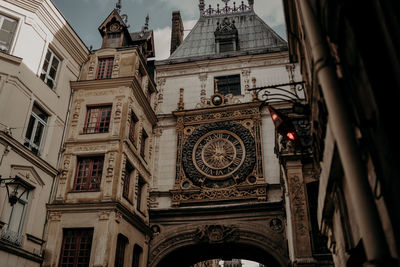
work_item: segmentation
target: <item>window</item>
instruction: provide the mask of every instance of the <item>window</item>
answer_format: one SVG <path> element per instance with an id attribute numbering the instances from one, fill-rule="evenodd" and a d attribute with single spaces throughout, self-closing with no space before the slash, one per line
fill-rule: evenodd
<path id="1" fill-rule="evenodd" d="M 122 267 L 124 266 L 125 250 L 128 240 L 126 237 L 121 234 L 119 234 L 117 238 L 117 244 L 116 249 L 115 262 L 114 266 L 117 267 Z"/>
<path id="2" fill-rule="evenodd" d="M 47 52 L 43 66 L 42 71 L 40 78 L 51 88 L 54 88 L 56 84 L 56 77 L 59 69 L 60 63 L 61 60 L 57 57 L 53 51 L 49 48 Z"/>
<path id="3" fill-rule="evenodd" d="M 145 191 L 144 193 L 146 183 L 142 177 L 140 175 L 138 181 L 137 198 L 137 210 L 139 211 L 143 211 L 144 206 L 143 208 L 142 206 L 144 202 L 143 199 L 145 196 Z"/>
<path id="4" fill-rule="evenodd" d="M 60 267 L 78 267 L 89 266 L 91 249 L 93 234 L 93 229 L 64 229 L 63 234 L 63 239 L 61 251 L 60 256 Z"/>
<path id="5" fill-rule="evenodd" d="M 87 110 L 86 121 L 84 129 L 83 133 L 87 134 L 92 133 L 103 133 L 108 132 L 110 123 L 111 113 L 112 106 L 97 106 L 93 107 L 88 107 Z"/>
<path id="6" fill-rule="evenodd" d="M 144 160 L 145 158 L 147 145 L 146 145 L 148 137 L 148 136 L 144 129 L 142 131 L 141 140 L 140 155 L 141 155 Z"/>
<path id="7" fill-rule="evenodd" d="M 40 155 L 41 150 L 43 143 L 46 128 L 48 119 L 48 115 L 38 106 L 34 104 L 32 110 L 32 111 L 25 136 L 24 146 L 31 150 L 35 155 Z"/>
<path id="8" fill-rule="evenodd" d="M 140 267 L 140 258 L 143 250 L 139 245 L 135 244 L 133 250 L 133 256 L 132 267 Z"/>
<path id="9" fill-rule="evenodd" d="M 131 116 L 131 120 L 129 128 L 129 139 L 132 143 L 132 144 L 136 146 L 136 140 L 137 122 L 139 121 L 135 114 L 132 112 Z"/>
<path id="10" fill-rule="evenodd" d="M 214 85 L 214 88 L 218 87 L 218 92 L 224 95 L 230 94 L 235 95 L 240 95 L 241 93 L 240 76 L 239 74 L 237 75 L 233 75 L 225 76 L 215 77 L 215 82 L 218 83 Z"/>
<path id="11" fill-rule="evenodd" d="M 75 180 L 73 189 L 76 191 L 98 191 L 100 188 L 103 166 L 104 157 L 87 157 L 83 158 L 78 158 L 77 168 Z"/>
<path id="12" fill-rule="evenodd" d="M 10 18 L 0 14 L 0 51 L 2 51 L 6 53 L 9 53 L 17 25 L 17 20 Z"/>
<path id="13" fill-rule="evenodd" d="M 104 79 L 111 78 L 112 76 L 113 64 L 114 58 L 112 57 L 108 58 L 99 58 L 98 61 L 98 67 L 97 72 L 96 79 Z"/>
<path id="14" fill-rule="evenodd" d="M 8 219 L 6 228 L 3 228 L 1 235 L 1 239 L 5 241 L 14 245 L 20 246 L 22 241 L 22 232 L 25 219 L 25 216 L 29 199 L 29 191 L 26 191 L 16 203 L 12 207 L 9 203 L 9 207 L 7 211 L 7 217 Z M 22 193 L 26 188 L 18 188 L 18 195 Z"/>
<path id="15" fill-rule="evenodd" d="M 133 168 L 128 162 L 126 165 L 124 181 L 123 188 L 123 197 L 129 201 L 130 203 L 130 185 L 131 177 L 133 174 L 134 169 Z"/>
<path id="16" fill-rule="evenodd" d="M 219 51 L 220 53 L 232 51 L 235 51 L 235 46 L 233 41 L 229 41 L 225 42 L 219 42 Z"/>
<path id="17" fill-rule="evenodd" d="M 112 33 L 108 33 L 106 37 L 105 43 L 105 47 L 120 47 L 121 45 L 121 33 L 119 32 L 114 32 Z"/>

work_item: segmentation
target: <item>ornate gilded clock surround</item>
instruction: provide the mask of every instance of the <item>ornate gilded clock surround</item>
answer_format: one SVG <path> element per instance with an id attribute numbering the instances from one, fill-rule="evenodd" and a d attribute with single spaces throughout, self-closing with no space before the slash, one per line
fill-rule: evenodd
<path id="1" fill-rule="evenodd" d="M 260 102 L 258 102 L 192 110 L 185 110 L 173 112 L 177 119 L 176 129 L 178 138 L 177 143 L 176 177 L 174 187 L 171 191 L 172 197 L 172 204 L 177 206 L 192 203 L 251 199 L 266 200 L 267 185 L 263 177 L 260 133 L 261 123 L 261 117 L 259 109 Z"/>

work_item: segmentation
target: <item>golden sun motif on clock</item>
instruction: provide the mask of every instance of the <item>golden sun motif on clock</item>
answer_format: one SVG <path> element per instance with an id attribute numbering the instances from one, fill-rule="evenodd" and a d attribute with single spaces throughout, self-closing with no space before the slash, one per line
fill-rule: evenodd
<path id="1" fill-rule="evenodd" d="M 214 130 L 203 136 L 197 141 L 194 147 L 192 156 L 195 168 L 202 174 L 211 179 L 223 179 L 233 174 L 242 164 L 245 158 L 245 148 L 243 143 L 237 135 L 229 131 L 223 130 Z"/>

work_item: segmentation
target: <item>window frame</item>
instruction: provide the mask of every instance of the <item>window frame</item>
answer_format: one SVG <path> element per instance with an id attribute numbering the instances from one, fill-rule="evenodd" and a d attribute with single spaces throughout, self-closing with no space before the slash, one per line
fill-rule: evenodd
<path id="1" fill-rule="evenodd" d="M 106 105 L 87 106 L 86 111 L 85 124 L 84 122 L 83 134 L 88 134 L 107 133 L 109 132 L 111 123 L 112 105 L 108 104 Z M 103 112 L 105 111 L 107 112 L 107 116 L 102 121 L 103 117 Z M 97 109 L 97 114 L 93 113 L 93 117 L 92 116 L 91 111 Z M 93 123 L 91 120 L 91 118 L 96 119 Z M 99 126 L 103 124 L 107 126 Z M 90 126 L 88 125 L 92 125 L 93 124 L 96 126 Z M 96 116 L 95 118 L 94 116 L 95 114 Z"/>
<path id="2" fill-rule="evenodd" d="M 57 81 L 61 67 L 62 61 L 60 57 L 57 54 L 52 48 L 48 47 L 42 66 L 41 74 L 40 75 L 40 79 L 53 90 L 57 87 Z M 54 58 L 59 61 L 58 62 L 57 69 L 56 69 L 54 78 L 50 77 L 50 72 L 53 65 L 53 62 Z M 50 58 L 48 61 L 46 70 L 44 70 L 45 66 L 46 66 L 47 56 L 50 52 Z M 52 85 L 48 84 L 49 80 L 53 82 L 53 84 Z"/>
<path id="3" fill-rule="evenodd" d="M 140 267 L 140 259 L 143 253 L 143 248 L 137 244 L 136 243 L 133 247 L 132 260 L 132 267 Z"/>
<path id="4" fill-rule="evenodd" d="M 123 186 L 122 191 L 122 196 L 130 203 L 132 203 L 131 198 L 131 185 L 132 177 L 134 174 L 135 169 L 134 168 L 128 161 L 125 168 L 125 173 Z"/>
<path id="5" fill-rule="evenodd" d="M 141 134 L 140 152 L 141 157 L 145 160 L 146 160 L 146 150 L 148 146 L 147 143 L 149 137 L 147 133 L 143 128 Z"/>
<path id="6" fill-rule="evenodd" d="M 143 201 L 144 196 L 145 198 L 145 193 L 144 191 L 147 184 L 147 183 L 143 177 L 139 174 L 138 176 L 137 185 L 136 204 L 136 209 L 143 214 L 144 214 L 144 209 L 143 211 L 142 206 L 145 201 Z"/>
<path id="7" fill-rule="evenodd" d="M 104 166 L 104 155 L 102 156 L 93 156 L 77 157 L 76 169 L 75 174 L 73 188 L 72 192 L 96 192 L 100 191 L 103 172 Z M 83 164 L 85 160 L 89 161 L 87 172 L 88 176 L 84 177 L 84 176 L 80 177 L 78 176 L 82 168 L 86 167 L 84 164 L 81 168 L 80 164 Z M 96 176 L 93 175 L 93 167 L 95 163 L 95 160 L 98 160 L 100 166 L 96 170 L 98 175 Z M 86 179 L 86 182 L 78 183 L 78 179 Z M 93 179 L 91 178 L 98 179 L 98 183 L 92 183 Z M 79 185 L 84 185 L 84 187 L 78 187 Z"/>
<path id="8" fill-rule="evenodd" d="M 111 79 L 112 77 L 112 73 L 114 65 L 114 57 L 106 57 L 102 58 L 98 58 L 98 61 L 96 75 L 96 79 Z"/>
<path id="9" fill-rule="evenodd" d="M 6 210 L 6 214 L 7 222 L 3 228 L 1 235 L 1 239 L 16 246 L 21 246 L 22 243 L 23 231 L 25 223 L 27 211 L 30 199 L 30 192 L 33 188 L 27 189 L 29 188 L 18 188 L 25 192 L 17 201 L 14 205 L 9 204 Z M 18 205 L 22 205 L 22 211 L 18 214 L 16 211 Z M 15 216 L 18 216 L 17 220 L 15 222 Z M 16 225 L 14 223 L 19 224 L 15 227 L 12 227 Z M 13 228 L 17 228 L 16 230 Z"/>
<path id="10" fill-rule="evenodd" d="M 129 132 L 128 137 L 132 144 L 136 147 L 137 137 L 137 128 L 139 120 L 133 111 L 131 113 L 131 118 L 129 128 Z"/>
<path id="11" fill-rule="evenodd" d="M 42 151 L 45 137 L 47 130 L 48 121 L 50 117 L 47 112 L 43 110 L 40 106 L 35 103 L 34 103 L 31 111 L 24 139 L 24 146 L 35 154 L 35 155 L 40 156 Z M 37 135 L 38 127 L 39 124 L 42 125 L 42 128 L 39 144 L 35 144 L 35 140 Z M 38 115 L 35 111 L 35 109 L 36 109 L 46 116 L 46 120 L 45 120 Z M 33 119 L 33 123 L 29 139 L 27 136 L 31 123 Z"/>
<path id="12" fill-rule="evenodd" d="M 225 95 L 231 94 L 234 96 L 238 96 L 242 95 L 241 76 L 240 74 L 231 74 L 233 75 L 228 75 L 218 76 L 214 77 L 214 87 L 215 93 L 217 93 L 215 89 L 216 89 L 216 82 L 218 82 L 218 91 L 220 94 Z M 238 81 L 234 83 L 230 81 L 234 80 L 233 79 L 237 79 Z M 237 86 L 239 88 L 234 88 L 231 90 L 232 85 L 233 86 Z M 223 82 L 226 82 L 221 84 L 221 80 L 228 80 Z M 228 87 L 228 90 L 225 89 L 225 87 Z M 235 90 L 238 92 L 233 92 Z"/>
<path id="13" fill-rule="evenodd" d="M 74 252 L 72 257 L 67 257 L 73 259 L 72 266 L 78 266 L 78 263 L 83 264 L 79 260 L 79 256 L 81 255 L 81 251 L 88 251 L 87 255 L 83 258 L 87 260 L 85 262 L 89 266 L 91 256 L 91 252 L 93 241 L 93 232 L 94 232 L 93 228 L 63 228 L 63 237 L 61 247 L 59 263 L 60 267 L 66 266 L 70 266 L 71 262 L 63 262 L 64 259 L 67 258 L 65 254 L 66 250 L 67 235 L 66 234 L 69 230 L 71 233 L 71 237 L 76 237 L 71 240 L 76 242 L 71 242 L 71 244 L 74 244 L 75 249 L 70 249 L 66 251 L 72 251 Z M 82 250 L 82 237 L 84 237 L 85 231 L 87 236 L 87 241 L 91 241 L 84 244 L 88 245 L 89 243 L 89 248 Z"/>
<path id="14" fill-rule="evenodd" d="M 129 242 L 128 238 L 125 236 L 121 234 L 118 234 L 117 239 L 115 254 L 114 267 L 124 267 L 126 247 Z"/>
<path id="15" fill-rule="evenodd" d="M 9 20 L 14 22 L 12 23 L 15 23 L 12 30 L 7 32 L 11 34 L 11 36 L 8 41 L 9 42 L 4 44 L 5 49 L 2 49 L 3 45 L 1 41 L 0 42 L 0 51 L 4 52 L 5 53 L 10 54 L 16 35 L 17 30 L 19 22 L 19 19 L 3 14 L 5 13 L 0 13 L 0 31 L 5 31 L 6 33 L 6 30 L 2 30 L 3 25 L 5 20 Z M 8 48 L 7 46 L 8 44 Z"/>

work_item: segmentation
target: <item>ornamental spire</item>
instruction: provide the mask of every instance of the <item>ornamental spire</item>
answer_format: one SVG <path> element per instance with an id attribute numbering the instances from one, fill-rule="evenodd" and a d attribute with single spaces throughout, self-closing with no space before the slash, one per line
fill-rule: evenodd
<path id="1" fill-rule="evenodd" d="M 116 4 L 116 8 L 118 11 L 119 13 L 121 10 L 121 6 L 122 8 L 121 4 L 121 0 L 118 0 Z"/>
<path id="2" fill-rule="evenodd" d="M 204 0 L 199 0 L 199 6 L 200 16 L 202 16 L 204 12 L 205 5 Z"/>

